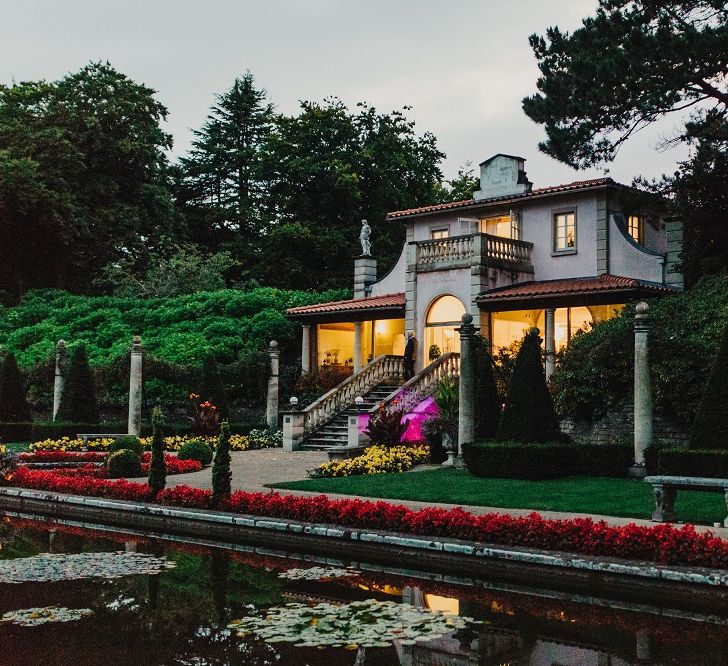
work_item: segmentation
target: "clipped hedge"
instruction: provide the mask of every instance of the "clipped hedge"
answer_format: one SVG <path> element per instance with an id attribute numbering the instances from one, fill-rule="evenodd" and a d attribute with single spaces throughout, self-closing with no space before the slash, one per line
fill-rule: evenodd
<path id="1" fill-rule="evenodd" d="M 682 448 L 663 448 L 657 454 L 657 473 L 668 475 L 719 478 L 728 478 L 728 450 L 693 450 Z"/>
<path id="2" fill-rule="evenodd" d="M 510 478 L 526 480 L 538 480 L 553 479 L 576 475 L 622 477 L 626 476 L 628 468 L 632 462 L 633 448 L 628 445 L 585 445 L 561 443 L 527 443 L 486 441 L 476 443 L 465 447 L 464 455 L 467 468 L 472 475 L 487 478 Z"/>

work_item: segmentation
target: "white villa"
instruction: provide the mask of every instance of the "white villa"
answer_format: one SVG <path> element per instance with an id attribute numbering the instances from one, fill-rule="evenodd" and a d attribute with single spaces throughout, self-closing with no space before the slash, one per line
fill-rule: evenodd
<path id="1" fill-rule="evenodd" d="M 414 330 L 418 345 L 416 369 L 421 373 L 407 384 L 418 400 L 425 395 L 433 377 L 444 372 L 430 366 L 447 366 L 449 373 L 457 373 L 458 333 L 461 316 L 467 311 L 495 350 L 522 338 L 525 329 L 537 326 L 544 337 L 547 376 L 554 371 L 554 355 L 581 328 L 616 315 L 626 302 L 683 288 L 678 263 L 682 245 L 682 223 L 665 217 L 661 199 L 604 177 L 534 189 L 526 175 L 524 158 L 499 153 L 480 164 L 480 187 L 469 200 L 391 212 L 387 221 L 405 226 L 406 239 L 399 259 L 390 271 L 379 279 L 376 260 L 366 254 L 355 259 L 353 299 L 290 309 L 287 315 L 303 324 L 302 365 L 304 371 L 327 365 L 350 365 L 354 374 L 349 391 L 344 386 L 333 404 L 314 404 L 300 441 L 314 440 L 314 433 L 345 410 L 354 393 L 365 395 L 381 384 L 392 389 L 395 358 L 403 354 L 406 330 Z"/>

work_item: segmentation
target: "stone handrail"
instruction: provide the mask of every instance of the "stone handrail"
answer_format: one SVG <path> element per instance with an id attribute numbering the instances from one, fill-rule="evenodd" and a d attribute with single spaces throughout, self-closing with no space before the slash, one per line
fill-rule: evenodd
<path id="1" fill-rule="evenodd" d="M 426 398 L 434 394 L 440 380 L 446 377 L 455 378 L 459 377 L 460 354 L 455 352 L 449 352 L 441 356 L 388 396 L 379 404 L 368 410 L 371 415 L 375 414 L 382 406 L 389 411 L 395 409 L 404 409 L 405 413 L 409 412 Z"/>
<path id="2" fill-rule="evenodd" d="M 520 264 L 531 263 L 530 252 L 533 244 L 523 241 L 485 234 L 487 257 L 496 260 Z"/>
<path id="3" fill-rule="evenodd" d="M 303 410 L 304 420 L 304 433 L 308 434 L 325 424 L 338 414 L 355 403 L 355 397 L 364 395 L 377 385 L 386 379 L 401 377 L 403 373 L 403 360 L 402 356 L 382 355 L 366 366 L 359 372 L 351 376 Z"/>
<path id="4" fill-rule="evenodd" d="M 458 263 L 465 264 L 480 263 L 489 259 L 519 265 L 530 264 L 533 244 L 528 242 L 481 233 L 422 241 L 416 242 L 416 265 L 421 269 L 433 268 L 445 265 Z"/>
<path id="5" fill-rule="evenodd" d="M 445 262 L 454 262 L 472 259 L 474 256 L 474 235 L 467 235 L 423 241 L 417 243 L 417 264 L 423 266 Z"/>

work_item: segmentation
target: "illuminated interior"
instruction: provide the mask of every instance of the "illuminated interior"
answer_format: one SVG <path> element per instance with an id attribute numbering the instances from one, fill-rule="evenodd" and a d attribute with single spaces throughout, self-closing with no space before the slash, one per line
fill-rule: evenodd
<path id="1" fill-rule="evenodd" d="M 329 366 L 353 366 L 354 344 L 354 323 L 336 323 L 319 324 L 317 334 L 318 367 Z"/>
<path id="2" fill-rule="evenodd" d="M 633 239 L 638 243 L 642 243 L 643 235 L 643 217 L 636 215 L 629 215 L 628 218 L 628 232 Z"/>
<path id="3" fill-rule="evenodd" d="M 365 364 L 382 355 L 403 355 L 405 344 L 405 324 L 404 319 L 393 319 L 389 320 L 363 321 L 362 338 L 362 363 Z"/>
<path id="4" fill-rule="evenodd" d="M 480 220 L 480 232 L 500 237 L 518 240 L 520 237 L 519 218 L 517 214 L 504 215 L 485 218 Z"/>
<path id="5" fill-rule="evenodd" d="M 567 212 L 554 215 L 554 250 L 558 252 L 561 251 L 569 251 L 575 249 L 575 216 L 574 212 Z"/>
<path id="6" fill-rule="evenodd" d="M 566 308 L 556 308 L 555 313 L 554 332 L 556 352 L 562 349 L 579 330 L 588 330 L 592 324 L 609 319 L 619 314 L 623 308 L 624 304 Z M 518 311 L 496 312 L 492 313 L 491 318 L 492 343 L 494 351 L 508 346 L 514 342 L 520 340 L 529 329 L 536 326 L 539 330 L 543 339 L 545 334 L 545 310 L 520 310 Z"/>
<path id="7" fill-rule="evenodd" d="M 461 301 L 453 296 L 447 295 L 439 298 L 431 306 L 427 316 L 425 328 L 425 365 L 430 357 L 430 349 L 435 345 L 441 354 L 460 351 L 460 341 L 459 336 L 455 329 L 460 326 L 462 316 L 465 312 L 465 308 Z"/>

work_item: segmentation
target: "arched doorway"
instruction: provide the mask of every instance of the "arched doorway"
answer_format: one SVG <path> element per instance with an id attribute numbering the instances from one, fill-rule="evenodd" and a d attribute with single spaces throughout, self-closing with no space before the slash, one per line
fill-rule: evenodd
<path id="1" fill-rule="evenodd" d="M 448 352 L 460 352 L 460 341 L 459 336 L 455 329 L 461 325 L 461 319 L 466 310 L 461 301 L 452 295 L 446 295 L 440 297 L 433 302 L 428 311 L 425 324 L 425 364 L 438 355 L 444 354 Z"/>

